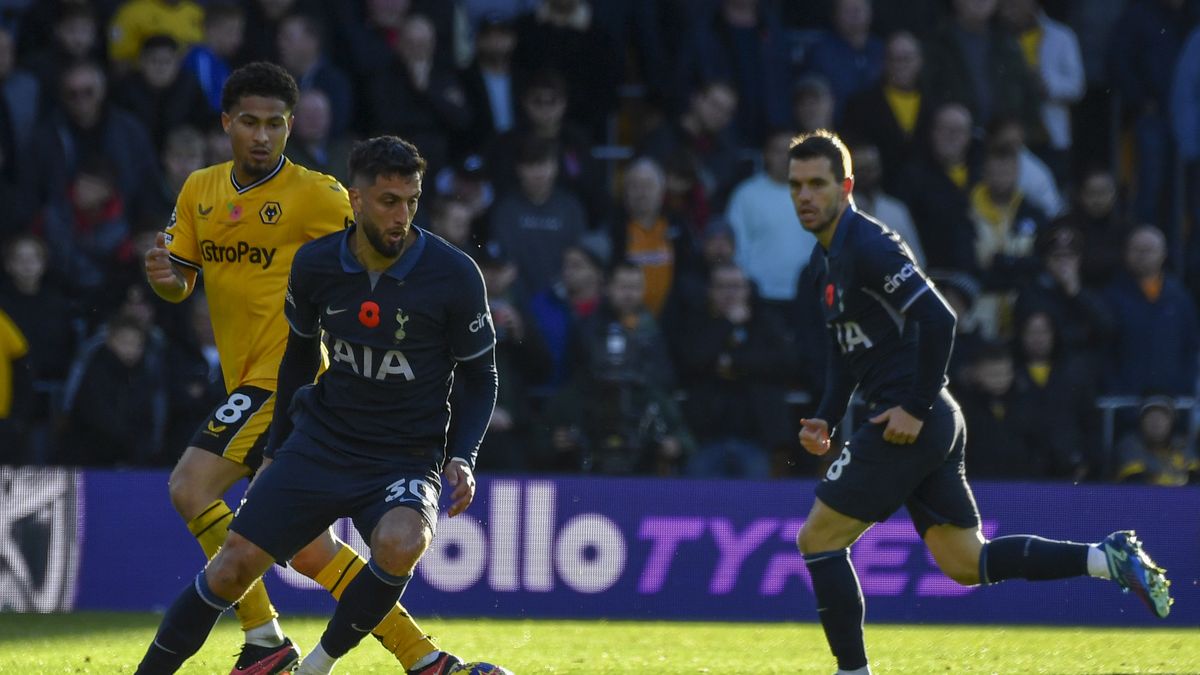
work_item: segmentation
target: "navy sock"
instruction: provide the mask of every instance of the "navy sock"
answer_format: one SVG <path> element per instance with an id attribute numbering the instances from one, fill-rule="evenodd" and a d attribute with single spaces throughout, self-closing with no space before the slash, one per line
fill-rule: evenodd
<path id="1" fill-rule="evenodd" d="M 1049 580 L 1088 575 L 1087 561 L 1089 545 L 1072 542 L 1050 540 L 1031 535 L 1012 535 L 994 539 L 984 544 L 980 557 L 980 582 L 986 584 L 1016 578 L 1031 580 Z"/>
<path id="2" fill-rule="evenodd" d="M 135 672 L 139 675 L 155 675 L 175 673 L 185 661 L 197 652 L 204 643 L 221 614 L 233 605 L 211 591 L 202 571 L 183 591 L 167 611 L 152 644 Z"/>
<path id="3" fill-rule="evenodd" d="M 367 566 L 369 573 L 359 573 L 346 588 L 320 641 L 326 653 L 335 658 L 339 658 L 345 655 L 379 624 L 399 599 L 412 576 L 392 576 L 380 569 L 372 559 Z"/>
<path id="4" fill-rule="evenodd" d="M 849 548 L 835 551 L 803 555 L 812 581 L 819 616 L 832 652 L 837 660 L 839 669 L 852 671 L 868 664 L 863 637 L 864 601 L 858 579 L 849 558 Z"/>

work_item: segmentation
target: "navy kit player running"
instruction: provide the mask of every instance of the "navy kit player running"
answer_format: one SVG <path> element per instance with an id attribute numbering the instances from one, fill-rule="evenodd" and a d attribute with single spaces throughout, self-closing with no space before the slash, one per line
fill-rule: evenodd
<path id="1" fill-rule="evenodd" d="M 853 185 L 850 156 L 840 138 L 823 130 L 795 138 L 789 151 L 789 187 L 799 221 L 818 241 L 809 263 L 816 279 L 825 321 L 831 336 L 826 388 L 814 418 L 801 420 L 800 441 L 808 452 L 821 456 L 830 450 L 830 425 L 841 420 L 855 387 L 867 405 L 870 418 L 846 443 L 817 488 L 815 503 L 797 538 L 810 573 L 822 625 L 841 673 L 870 673 L 863 638 L 864 603 L 847 548 L 876 522 L 883 521 L 903 505 L 942 571 L 961 585 L 991 584 L 1010 578 L 1045 580 L 1088 575 L 1116 580 L 1123 588 L 1135 591 L 1158 617 L 1166 617 L 1171 603 L 1164 571 L 1153 564 L 1131 531 L 1115 532 L 1098 544 L 1090 545 L 1016 534 L 986 541 L 980 530 L 980 517 L 964 472 L 965 425 L 958 405 L 944 386 L 957 318 L 914 261 L 908 246 L 889 228 L 855 210 L 850 198 Z"/>
<path id="2" fill-rule="evenodd" d="M 284 311 L 292 330 L 279 369 L 277 405 L 265 456 L 274 459 L 251 486 L 221 550 L 170 607 L 137 673 L 173 673 L 202 645 L 216 621 L 274 562 L 287 560 L 340 517 L 349 516 L 371 547 L 370 573 L 360 573 L 347 585 L 319 645 L 304 659 L 296 673 L 326 673 L 377 624 L 397 602 L 435 531 L 442 472 L 453 489 L 449 516 L 463 512 L 474 498 L 474 460 L 494 405 L 497 389 L 493 350 L 495 339 L 481 273 L 469 257 L 444 241 L 411 225 L 420 194 L 425 163 L 411 143 L 385 135 L 356 145 L 350 159 L 350 198 L 357 225 L 303 245 L 293 261 Z M 320 359 L 320 329 L 326 331 L 332 351 L 330 368 L 312 385 Z M 460 378 L 461 398 L 455 401 L 453 439 L 447 446 L 451 383 Z"/>

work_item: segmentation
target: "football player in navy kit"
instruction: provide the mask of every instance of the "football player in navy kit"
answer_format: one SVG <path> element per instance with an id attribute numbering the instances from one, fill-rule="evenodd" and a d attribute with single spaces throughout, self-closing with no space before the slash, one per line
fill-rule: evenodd
<path id="1" fill-rule="evenodd" d="M 318 646 L 304 659 L 296 673 L 326 673 L 377 624 L 398 600 L 435 532 L 442 473 L 452 488 L 449 516 L 463 512 L 474 498 L 473 464 L 496 399 L 495 338 L 482 277 L 471 258 L 442 240 L 411 225 L 421 192 L 425 163 L 414 146 L 399 138 L 383 135 L 356 145 L 350 160 L 350 198 L 356 217 L 356 226 L 304 244 L 293 261 L 284 310 L 292 331 L 280 366 L 276 410 L 265 455 L 273 460 L 253 483 L 221 550 L 170 607 L 137 673 L 173 673 L 200 648 L 218 618 L 276 561 L 284 562 L 338 518 L 348 515 L 371 548 L 370 573 L 359 574 L 345 589 Z M 331 365 L 316 383 L 322 327 L 331 343 Z M 447 445 L 451 383 L 460 378 L 461 398 L 456 398 L 452 441 Z"/>
<path id="2" fill-rule="evenodd" d="M 1098 544 L 1053 541 L 1030 535 L 1010 535 L 987 541 L 980 532 L 980 517 L 964 472 L 965 428 L 960 408 L 946 388 L 946 371 L 957 317 L 915 262 L 907 245 L 893 230 L 854 209 L 851 198 L 853 179 L 849 152 L 836 134 L 822 130 L 795 138 L 789 150 L 789 189 L 800 224 L 819 240 L 809 261 L 830 339 L 826 388 L 813 418 L 801 420 L 800 442 L 808 452 L 821 456 L 830 450 L 830 430 L 842 418 L 855 388 L 868 408 L 868 422 L 855 431 L 828 468 L 797 541 L 811 576 L 822 626 L 841 673 L 870 673 L 863 637 L 864 603 L 847 548 L 876 522 L 883 521 L 903 505 L 943 573 L 967 586 L 1013 578 L 1038 580 L 1090 575 L 1110 579 L 1137 593 L 1157 616 L 1166 617 L 1171 603 L 1164 571 L 1153 563 L 1131 531 L 1115 532 Z"/>

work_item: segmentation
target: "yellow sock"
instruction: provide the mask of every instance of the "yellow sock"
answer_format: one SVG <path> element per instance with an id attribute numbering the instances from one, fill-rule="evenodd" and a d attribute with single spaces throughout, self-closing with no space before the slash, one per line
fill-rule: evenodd
<path id="1" fill-rule="evenodd" d="M 438 648 L 430 636 L 426 635 L 398 602 L 373 631 L 387 649 L 392 652 L 404 668 L 408 669 L 421 658 Z M 347 586 L 367 564 L 348 544 L 341 543 L 341 548 L 332 560 L 314 579 L 331 593 L 338 600 Z"/>
<path id="2" fill-rule="evenodd" d="M 189 531 L 195 536 L 208 559 L 215 555 L 225 540 L 233 514 L 223 500 L 216 500 L 187 524 Z M 235 606 L 235 610 L 244 631 L 266 624 L 276 618 L 278 614 L 269 599 L 261 579 L 258 579 Z"/>

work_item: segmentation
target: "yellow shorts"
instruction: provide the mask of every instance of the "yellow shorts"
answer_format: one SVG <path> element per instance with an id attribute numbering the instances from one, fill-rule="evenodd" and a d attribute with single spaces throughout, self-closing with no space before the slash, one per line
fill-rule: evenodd
<path id="1" fill-rule="evenodd" d="M 234 390 L 212 413 L 192 437 L 189 444 L 256 470 L 262 464 L 262 454 L 268 440 L 269 426 L 273 416 L 275 400 L 274 392 L 252 386 L 242 386 Z"/>

